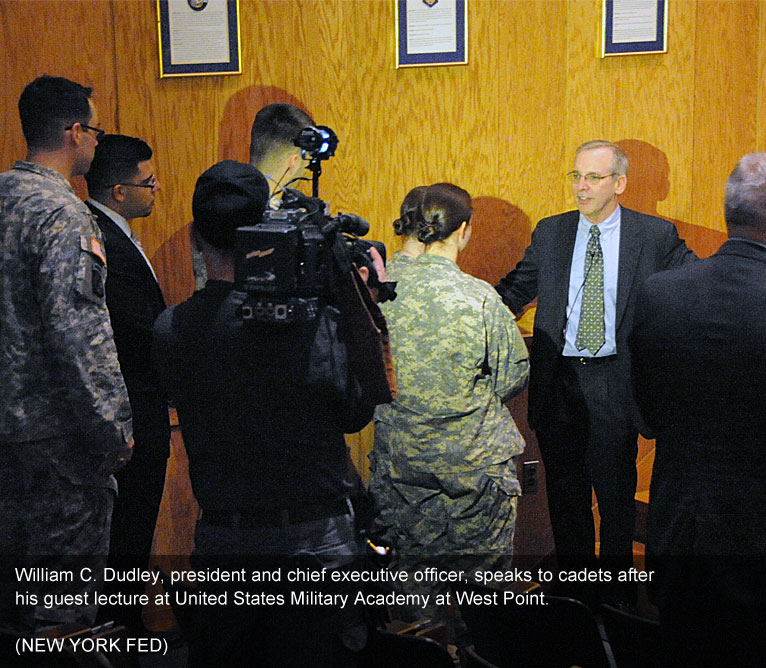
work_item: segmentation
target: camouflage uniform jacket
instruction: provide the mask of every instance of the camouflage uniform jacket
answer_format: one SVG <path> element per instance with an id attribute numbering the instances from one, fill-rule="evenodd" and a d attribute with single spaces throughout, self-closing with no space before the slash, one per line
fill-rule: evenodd
<path id="1" fill-rule="evenodd" d="M 465 486 L 466 473 L 474 480 L 481 471 L 496 480 L 509 494 L 519 494 L 519 488 L 511 458 L 523 451 L 524 441 L 503 402 L 524 388 L 528 377 L 527 351 L 513 316 L 489 284 L 462 272 L 452 260 L 432 255 L 421 255 L 407 267 L 405 279 L 398 284 L 396 300 L 383 305 L 389 326 L 398 387 L 398 397 L 392 404 L 377 407 L 374 464 L 388 470 L 378 472 L 396 482 L 447 491 L 454 484 L 456 493 Z"/>
<path id="2" fill-rule="evenodd" d="M 390 281 L 397 281 L 401 280 L 403 272 L 409 267 L 411 266 L 415 258 L 405 254 L 401 251 L 397 251 L 388 262 L 386 265 L 386 272 L 387 276 Z"/>
<path id="3" fill-rule="evenodd" d="M 0 176 L 0 409 L 0 443 L 7 444 L 51 439 L 65 439 L 76 445 L 68 450 L 68 476 L 90 481 L 110 453 L 122 449 L 131 436 L 132 427 L 127 393 L 120 371 L 104 294 L 105 264 L 101 233 L 90 213 L 62 174 L 37 164 L 21 161 Z"/>

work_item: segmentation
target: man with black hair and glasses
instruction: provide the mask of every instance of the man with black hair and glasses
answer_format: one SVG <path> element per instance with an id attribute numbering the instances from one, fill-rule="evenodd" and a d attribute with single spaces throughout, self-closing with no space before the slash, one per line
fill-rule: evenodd
<path id="1" fill-rule="evenodd" d="M 157 317 L 166 307 L 154 270 L 131 226 L 134 219 L 147 217 L 151 214 L 160 185 L 155 174 L 152 149 L 141 139 L 129 136 L 107 134 L 100 141 L 86 177 L 90 198 L 87 202 L 103 235 L 108 265 L 106 297 L 122 372 L 128 391 L 133 417 L 135 445 L 131 462 L 116 475 L 119 491 L 112 518 L 109 565 L 122 570 L 134 567 L 147 569 L 155 526 L 163 493 L 169 447 L 170 431 L 167 402 L 151 362 L 152 328 Z M 140 605 L 102 607 L 100 618 L 106 620 L 115 619 L 137 632 L 143 631 Z M 107 585 L 104 592 L 117 591 L 143 593 L 144 583 Z"/>
<path id="2" fill-rule="evenodd" d="M 28 149 L 27 158 L 0 176 L 0 451 L 0 555 L 0 626 L 6 630 L 29 633 L 48 625 L 72 622 L 92 624 L 96 609 L 93 597 L 98 588 L 98 573 L 108 549 L 110 520 L 116 484 L 112 474 L 129 460 L 133 443 L 130 407 L 119 365 L 105 300 L 106 259 L 101 233 L 86 205 L 76 196 L 68 180 L 87 171 L 101 135 L 97 110 L 90 99 L 91 89 L 63 78 L 44 75 L 26 86 L 18 102 L 21 124 Z M 46 594 L 59 594 L 53 605 L 45 605 Z M 92 577 L 82 577 L 83 568 L 92 568 Z M 28 594 L 17 600 L 14 589 Z"/>
<path id="3" fill-rule="evenodd" d="M 637 439 L 641 424 L 631 387 L 631 357 L 626 343 L 633 324 L 635 291 L 647 276 L 695 258 L 670 222 L 620 207 L 619 198 L 627 186 L 628 161 L 620 146 L 598 139 L 581 145 L 576 151 L 573 170 L 568 173 L 577 210 L 540 220 L 532 235 L 532 241 L 520 263 L 496 287 L 503 300 L 516 314 L 536 297 L 538 301 L 530 356 L 529 423 L 535 430 L 545 466 L 548 503 L 559 567 L 567 571 L 592 566 L 614 571 L 631 568 L 635 507 Z M 619 586 L 615 572 L 611 583 L 600 592 L 608 602 L 633 604 L 636 590 Z M 592 510 L 592 489 L 596 494 L 600 516 L 600 562 L 595 562 L 595 531 Z"/>

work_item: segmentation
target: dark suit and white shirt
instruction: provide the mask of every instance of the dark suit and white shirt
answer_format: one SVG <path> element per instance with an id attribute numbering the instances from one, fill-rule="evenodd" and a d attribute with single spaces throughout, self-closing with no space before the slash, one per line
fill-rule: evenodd
<path id="1" fill-rule="evenodd" d="M 124 549 L 129 553 L 149 553 L 163 489 L 170 434 L 167 403 L 164 393 L 160 390 L 150 356 L 153 323 L 166 306 L 162 293 L 150 263 L 142 249 L 132 238 L 131 230 L 125 218 L 100 202 L 88 200 L 87 204 L 94 213 L 104 238 L 107 264 L 106 297 L 122 372 L 126 383 L 134 417 L 135 444 L 133 462 L 122 470 L 122 481 L 119 477 L 120 493 L 113 520 L 113 550 Z M 123 541 L 119 529 L 123 520 L 130 528 Z M 122 518 L 120 511 L 128 509 L 130 516 Z"/>
<path id="2" fill-rule="evenodd" d="M 132 230 L 126 217 L 100 200 L 112 202 L 129 216 L 147 216 L 151 212 L 157 187 L 150 159 L 139 162 L 137 182 L 127 178 L 109 188 L 97 189 L 102 172 L 108 176 L 104 162 L 114 158 L 113 152 L 119 152 L 119 145 L 113 147 L 112 142 L 141 141 L 108 134 L 104 145 L 97 148 L 97 172 L 91 169 L 89 187 L 99 195 L 99 201 L 94 196 L 87 202 L 103 235 L 107 264 L 106 298 L 121 370 L 125 381 L 134 418 L 134 455 L 131 462 L 117 474 L 119 490 L 112 517 L 109 565 L 120 569 L 147 568 L 164 486 L 170 438 L 168 406 L 164 392 L 160 388 L 151 357 L 153 323 L 166 306 L 154 269 Z M 115 619 L 139 633 L 143 629 L 140 606 L 104 607 L 100 612 L 100 621 Z M 124 583 L 114 588 L 107 585 L 106 592 L 142 593 L 143 584 L 129 585 Z M 110 152 L 99 156 L 99 149 Z"/>
<path id="3" fill-rule="evenodd" d="M 635 518 L 636 458 L 640 421 L 630 385 L 631 361 L 626 341 L 633 323 L 633 305 L 636 288 L 648 275 L 695 258 L 669 222 L 617 206 L 617 198 L 625 188 L 627 159 L 622 167 L 614 157 L 611 143 L 584 144 L 578 151 L 571 177 L 577 210 L 541 220 L 533 232 L 531 243 L 518 265 L 497 286 L 498 293 L 515 314 L 537 297 L 537 307 L 530 356 L 529 420 L 536 433 L 546 470 L 546 484 L 551 522 L 560 567 L 595 565 L 595 530 L 592 512 L 592 489 L 596 492 L 600 515 L 600 552 L 603 567 L 626 568 L 632 566 L 632 538 Z M 593 263 L 587 246 L 591 228 L 598 225 L 603 265 L 603 343 L 593 350 L 576 346 L 586 282 Z"/>
<path id="4" fill-rule="evenodd" d="M 106 223 L 112 222 L 124 233 L 139 252 L 143 258 L 159 288 L 158 280 L 155 272 L 140 242 L 131 228 L 127 220 L 121 215 L 104 204 L 90 198 L 87 203 L 96 216 Z M 106 218 L 98 214 L 105 214 Z"/>

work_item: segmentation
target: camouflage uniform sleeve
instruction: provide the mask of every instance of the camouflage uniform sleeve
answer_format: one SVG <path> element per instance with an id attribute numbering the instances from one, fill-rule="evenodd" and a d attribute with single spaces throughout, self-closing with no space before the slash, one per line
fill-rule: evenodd
<path id="1" fill-rule="evenodd" d="M 101 233 L 88 212 L 72 204 L 56 212 L 38 228 L 36 281 L 35 290 L 40 312 L 46 347 L 67 391 L 73 431 L 79 435 L 95 462 L 107 459 L 124 448 L 132 435 L 131 413 L 126 389 L 121 374 L 105 299 L 106 268 Z"/>
<path id="2" fill-rule="evenodd" d="M 486 343 L 489 368 L 495 373 L 495 393 L 504 402 L 520 392 L 526 387 L 529 373 L 528 352 L 512 313 L 495 292 L 488 293 L 483 305 Z"/>

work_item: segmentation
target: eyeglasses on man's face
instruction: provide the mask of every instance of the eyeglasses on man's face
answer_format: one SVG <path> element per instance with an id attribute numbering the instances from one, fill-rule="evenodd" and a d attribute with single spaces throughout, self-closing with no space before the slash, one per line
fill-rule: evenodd
<path id="1" fill-rule="evenodd" d="M 95 138 L 97 142 L 102 140 L 105 135 L 106 135 L 106 131 L 100 128 L 90 126 L 79 122 L 80 127 L 88 131 L 92 131 L 96 133 Z M 74 128 L 74 124 L 65 128 L 65 130 L 71 130 Z"/>
<path id="2" fill-rule="evenodd" d="M 581 174 L 581 173 L 575 170 L 567 173 L 567 178 L 574 184 L 578 184 L 581 179 L 585 179 L 586 183 L 591 186 L 596 186 L 604 179 L 610 177 L 619 176 L 615 173 L 612 173 L 601 175 L 594 173 Z"/>
<path id="3" fill-rule="evenodd" d="M 143 188 L 153 188 L 157 187 L 158 182 L 155 176 L 153 175 L 140 182 L 136 183 L 129 182 L 125 183 L 119 183 L 110 185 L 109 187 L 113 187 L 115 185 Z"/>

